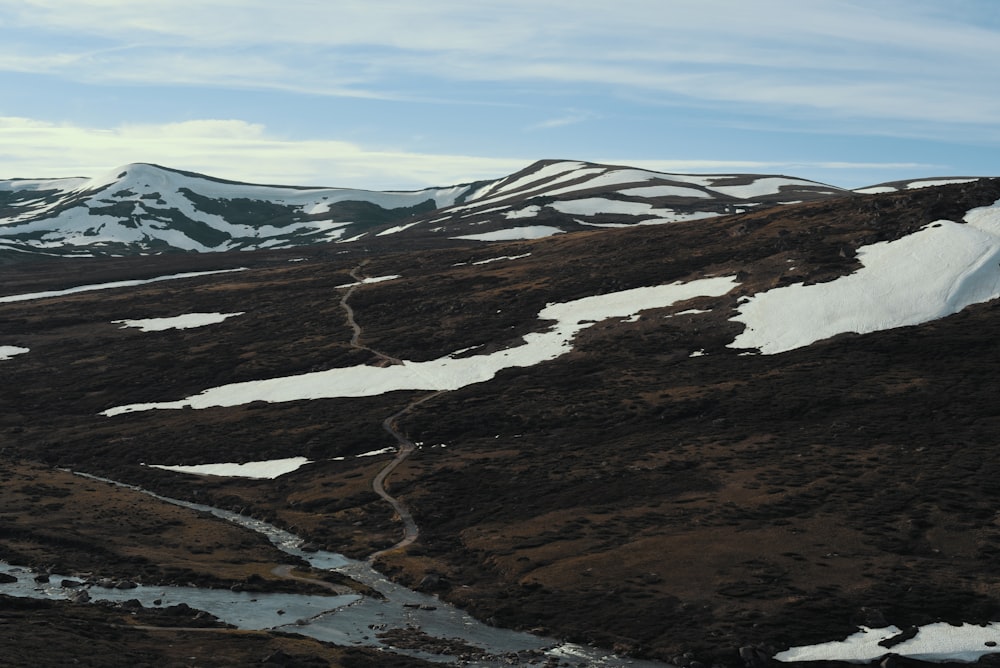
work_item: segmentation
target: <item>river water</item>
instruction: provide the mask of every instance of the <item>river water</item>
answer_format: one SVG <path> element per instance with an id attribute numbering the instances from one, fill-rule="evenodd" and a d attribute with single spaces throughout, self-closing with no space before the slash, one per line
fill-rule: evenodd
<path id="1" fill-rule="evenodd" d="M 92 600 L 125 601 L 137 598 L 144 606 L 184 604 L 205 611 L 238 628 L 292 632 L 341 645 L 376 647 L 447 664 L 488 668 L 515 665 L 538 665 L 554 658 L 567 665 L 615 668 L 662 668 L 667 664 L 624 658 L 596 648 L 570 644 L 532 634 L 493 627 L 440 600 L 393 583 L 368 564 L 326 551 L 308 552 L 301 549 L 301 538 L 262 521 L 218 508 L 167 498 L 132 486 L 87 475 L 96 480 L 141 491 L 163 501 L 213 515 L 262 534 L 284 552 L 302 558 L 315 568 L 340 572 L 378 591 L 385 599 L 353 594 L 334 596 L 244 592 L 193 587 L 140 586 L 122 590 L 90 585 L 87 590 Z M 80 588 L 60 586 L 63 579 L 74 579 L 70 576 L 50 575 L 49 583 L 37 583 L 31 569 L 0 562 L 0 571 L 17 577 L 17 583 L 0 584 L 0 593 L 17 596 L 57 599 L 71 598 Z M 378 638 L 378 634 L 392 630 L 417 631 L 437 639 L 461 641 L 475 650 L 441 654 L 396 648 Z"/>

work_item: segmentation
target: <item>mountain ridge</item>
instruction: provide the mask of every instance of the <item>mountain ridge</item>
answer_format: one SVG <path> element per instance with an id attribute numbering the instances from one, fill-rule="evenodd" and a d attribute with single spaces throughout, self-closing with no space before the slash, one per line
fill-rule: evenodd
<path id="1" fill-rule="evenodd" d="M 325 242 L 347 243 L 397 237 L 403 247 L 413 237 L 444 245 L 454 238 L 488 241 L 538 237 L 596 227 L 667 223 L 742 212 L 750 209 L 848 195 L 855 192 L 795 177 L 753 174 L 669 174 L 627 167 L 561 160 L 540 160 L 513 174 L 492 180 L 410 191 L 375 191 L 358 189 L 250 184 L 147 163 L 133 163 L 94 178 L 0 180 L 0 253 L 8 262 L 34 254 L 87 256 L 176 252 L 212 252 L 293 247 Z M 960 182 L 969 177 L 931 177 L 868 187 L 873 193 L 904 189 L 920 183 Z"/>

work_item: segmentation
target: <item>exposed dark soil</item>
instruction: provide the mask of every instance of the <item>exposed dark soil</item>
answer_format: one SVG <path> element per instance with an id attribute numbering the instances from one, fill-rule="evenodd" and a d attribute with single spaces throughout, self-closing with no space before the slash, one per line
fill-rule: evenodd
<path id="1" fill-rule="evenodd" d="M 770 650 L 845 637 L 860 624 L 906 626 L 934 621 L 985 622 L 1000 616 L 999 465 L 993 455 L 1000 432 L 998 393 L 1000 306 L 986 303 L 934 323 L 861 336 L 849 334 L 777 356 L 743 356 L 727 347 L 743 326 L 731 320 L 739 296 L 790 283 L 829 281 L 856 269 L 859 246 L 900 237 L 942 217 L 959 220 L 966 210 L 1000 200 L 1000 181 L 981 182 L 876 196 L 855 196 L 690 223 L 566 235 L 538 241 L 371 255 L 365 273 L 404 278 L 362 287 L 350 298 L 367 346 L 399 358 L 423 361 L 475 346 L 471 354 L 513 346 L 525 333 L 545 328 L 536 315 L 548 302 L 707 276 L 737 276 L 741 286 L 722 298 L 702 298 L 646 312 L 637 321 L 597 323 L 579 335 L 574 352 L 536 367 L 503 371 L 496 379 L 435 397 L 399 421 L 410 439 L 424 444 L 389 479 L 390 492 L 408 504 L 422 530 L 418 542 L 377 562 L 394 577 L 464 606 L 482 619 L 653 658 L 740 665 L 739 647 L 760 646 Z M 296 531 L 316 545 L 361 557 L 396 543 L 401 530 L 389 507 L 370 490 L 371 479 L 389 457 L 351 457 L 394 444 L 379 425 L 420 393 L 106 416 L 98 412 L 125 403 L 177 400 L 213 385 L 379 361 L 349 345 L 351 331 L 337 300 L 359 257 L 314 249 L 305 262 L 289 263 L 287 253 L 160 257 L 144 276 L 245 264 L 250 271 L 0 306 L 0 343 L 32 349 L 3 363 L 0 428 L 7 481 L 2 488 L 6 554 L 32 565 L 52 564 L 169 581 L 173 568 L 231 582 L 255 573 L 266 579 L 276 558 L 245 532 L 214 536 L 208 552 L 190 555 L 202 536 L 194 519 L 172 524 L 172 510 L 132 515 L 117 528 L 100 522 L 101 511 L 67 506 L 68 477 L 34 464 L 78 469 L 142 485 L 165 494 L 252 512 Z M 272 481 L 197 478 L 140 465 L 262 460 L 301 455 L 320 461 Z M 55 262 L 0 270 L 6 294 L 136 276 L 138 263 L 95 260 L 86 279 L 66 279 Z M 215 326 L 156 334 L 121 328 L 110 321 L 196 311 L 247 312 Z M 526 259 L 478 265 L 469 262 L 526 252 Z M 237 548 L 247 562 L 229 565 L 222 556 Z M 47 519 L 29 518 L 27 507 L 50 507 Z M 141 539 L 137 552 L 114 546 Z"/>

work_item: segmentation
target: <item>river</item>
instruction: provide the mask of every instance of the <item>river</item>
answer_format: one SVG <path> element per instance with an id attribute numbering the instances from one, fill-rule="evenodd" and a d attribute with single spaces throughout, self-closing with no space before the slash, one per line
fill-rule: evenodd
<path id="1" fill-rule="evenodd" d="M 235 592 L 225 589 L 167 586 L 142 586 L 121 590 L 92 585 L 86 588 L 91 600 L 125 601 L 137 598 L 144 606 L 184 604 L 207 612 L 240 629 L 292 632 L 341 645 L 376 647 L 441 663 L 487 668 L 515 665 L 539 665 L 553 658 L 574 665 L 614 668 L 663 668 L 666 664 L 621 657 L 600 649 L 568 643 L 523 632 L 491 627 L 433 596 L 423 594 L 394 583 L 367 564 L 333 552 L 301 550 L 302 539 L 269 523 L 214 507 L 168 498 L 133 486 L 87 475 L 92 479 L 140 491 L 168 503 L 211 514 L 264 535 L 280 550 L 303 559 L 315 568 L 340 572 L 378 591 L 384 599 L 354 594 L 333 596 L 274 593 Z M 62 580 L 73 576 L 50 575 L 49 583 L 37 583 L 32 569 L 0 562 L 0 571 L 17 577 L 17 583 L 0 584 L 0 593 L 17 596 L 57 599 L 70 599 L 80 587 L 61 587 Z M 377 635 L 396 630 L 409 633 L 420 632 L 435 639 L 458 641 L 475 649 L 442 654 L 396 648 Z"/>

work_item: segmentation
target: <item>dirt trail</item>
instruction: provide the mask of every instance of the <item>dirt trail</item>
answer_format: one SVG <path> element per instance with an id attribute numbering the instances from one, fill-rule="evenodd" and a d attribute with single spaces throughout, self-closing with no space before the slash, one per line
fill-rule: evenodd
<path id="1" fill-rule="evenodd" d="M 398 358 L 391 356 L 361 344 L 362 328 L 356 321 L 354 311 L 348 302 L 356 289 L 362 285 L 364 279 L 360 272 L 365 262 L 350 271 L 350 275 L 356 282 L 343 295 L 340 301 L 340 305 L 344 310 L 353 332 L 350 344 L 353 348 L 366 351 L 379 358 L 378 366 L 395 365 L 402 365 L 403 361 Z"/>
<path id="2" fill-rule="evenodd" d="M 403 548 L 413 543 L 419 535 L 419 528 L 405 503 L 394 497 L 386 490 L 386 479 L 416 449 L 416 445 L 397 427 L 398 419 L 417 406 L 441 394 L 440 390 L 410 402 L 395 414 L 386 418 L 382 423 L 382 428 L 395 439 L 398 445 L 397 455 L 381 469 L 372 481 L 372 490 L 392 506 L 403 525 L 403 538 L 392 546 L 369 555 L 368 562 L 372 561 L 380 555 Z M 402 360 L 373 349 L 360 343 L 363 332 L 361 326 L 357 323 L 353 309 L 349 303 L 349 298 L 357 288 L 361 286 L 364 279 L 361 273 L 364 263 L 351 270 L 350 275 L 356 282 L 342 297 L 340 303 L 345 312 L 353 333 L 350 344 L 354 348 L 366 351 L 379 358 L 379 366 L 394 364 L 403 365 Z"/>

